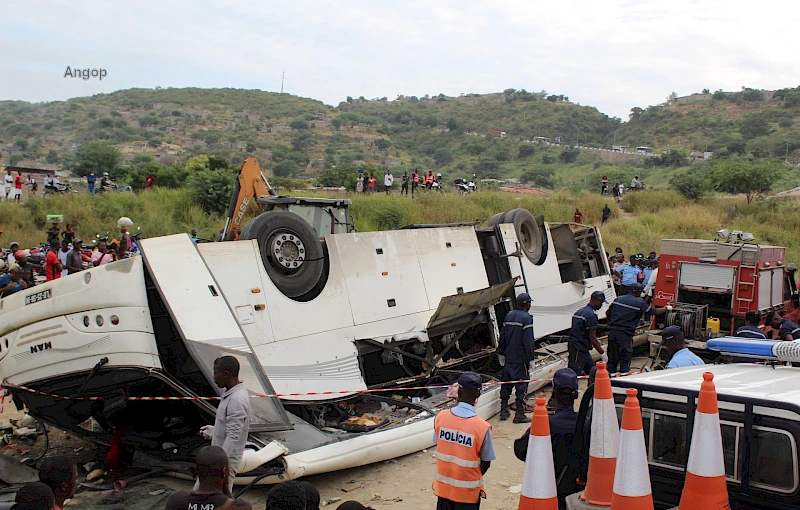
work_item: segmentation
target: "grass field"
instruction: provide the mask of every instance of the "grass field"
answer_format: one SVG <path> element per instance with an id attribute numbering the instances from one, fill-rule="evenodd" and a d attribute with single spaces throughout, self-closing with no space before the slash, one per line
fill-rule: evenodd
<path id="1" fill-rule="evenodd" d="M 486 220 L 496 213 L 522 207 L 536 215 L 543 214 L 548 221 L 572 221 L 576 206 L 583 212 L 583 223 L 600 224 L 602 207 L 607 203 L 612 210 L 611 220 L 601 230 L 607 251 L 619 246 L 627 253 L 659 251 L 660 240 L 667 238 L 713 238 L 719 228 L 737 229 L 753 233 L 759 243 L 785 246 L 788 250 L 787 261 L 800 262 L 800 200 L 758 200 L 748 205 L 744 198 L 728 197 L 711 198 L 701 203 L 690 202 L 673 192 L 639 192 L 625 195 L 620 209 L 612 200 L 597 194 L 563 192 L 545 196 L 492 192 L 480 192 L 466 197 L 450 194 L 443 196 L 423 192 L 415 201 L 398 195 L 347 195 L 353 202 L 351 215 L 358 231 L 371 231 L 398 228 L 411 223 L 439 223 Z M 46 214 L 63 214 L 66 222 L 73 223 L 79 235 L 86 241 L 98 233 L 115 232 L 117 218 L 128 215 L 148 238 L 197 229 L 201 237 L 210 238 L 224 226 L 224 217 L 204 213 L 192 200 L 188 190 L 157 189 L 136 195 L 124 193 L 94 197 L 79 195 L 67 197 L 35 197 L 21 206 L 13 203 L 0 202 L 0 228 L 4 231 L 0 245 L 7 246 L 12 241 L 19 241 L 23 247 L 32 247 L 46 239 Z M 315 192 L 313 196 L 327 196 Z"/>

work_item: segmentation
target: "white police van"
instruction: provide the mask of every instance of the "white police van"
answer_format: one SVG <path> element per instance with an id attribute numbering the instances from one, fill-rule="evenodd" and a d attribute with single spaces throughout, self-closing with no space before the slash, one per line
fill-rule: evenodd
<path id="1" fill-rule="evenodd" d="M 671 508 L 679 504 L 688 459 L 697 400 L 703 372 L 712 372 L 718 396 L 724 457 L 731 509 L 800 509 L 800 462 L 798 458 L 798 444 L 800 440 L 800 368 L 770 364 L 741 364 L 709 365 L 659 371 L 612 379 L 612 386 L 620 418 L 627 388 L 638 388 L 654 499 L 658 508 Z M 800 361 L 800 343 L 747 340 L 722 339 L 709 342 L 709 348 L 738 356 L 749 356 L 776 361 L 779 356 L 769 351 L 781 349 L 797 351 L 779 357 L 786 361 Z"/>

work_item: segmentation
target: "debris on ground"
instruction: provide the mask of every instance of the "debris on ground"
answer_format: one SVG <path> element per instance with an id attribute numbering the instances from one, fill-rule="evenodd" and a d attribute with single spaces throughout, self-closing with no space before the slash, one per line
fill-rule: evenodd
<path id="1" fill-rule="evenodd" d="M 38 471 L 20 462 L 16 459 L 12 457 L 4 455 L 0 455 L 0 480 L 7 484 L 11 485 L 22 484 L 39 481 Z"/>
<path id="2" fill-rule="evenodd" d="M 336 497 L 323 501 L 320 505 L 321 506 L 327 506 L 338 502 L 342 500 L 342 498 Z"/>

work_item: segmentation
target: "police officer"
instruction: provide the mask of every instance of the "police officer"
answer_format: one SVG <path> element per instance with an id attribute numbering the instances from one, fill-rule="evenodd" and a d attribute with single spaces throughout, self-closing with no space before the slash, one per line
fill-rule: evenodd
<path id="1" fill-rule="evenodd" d="M 579 414 L 574 411 L 574 403 L 578 396 L 578 381 L 577 374 L 568 367 L 557 371 L 554 375 L 552 383 L 553 389 L 553 400 L 555 404 L 555 412 L 549 416 L 549 421 L 555 473 L 556 479 L 560 481 L 558 488 L 559 500 L 568 495 L 581 490 L 574 484 L 582 464 L 575 451 L 575 436 Z M 514 441 L 514 453 L 522 462 L 526 461 L 530 432 L 529 428 L 523 436 Z"/>
<path id="2" fill-rule="evenodd" d="M 480 506 L 480 500 L 486 498 L 482 477 L 496 457 L 492 442 L 491 425 L 476 414 L 475 404 L 480 394 L 482 381 L 480 376 L 473 372 L 465 372 L 458 378 L 458 406 L 441 412 L 435 418 L 434 440 L 436 445 L 437 466 L 433 489 L 438 498 L 437 510 L 477 510 Z"/>
<path id="3" fill-rule="evenodd" d="M 516 297 L 516 309 L 506 315 L 501 331 L 498 349 L 501 363 L 504 367 L 502 382 L 528 380 L 529 365 L 535 358 L 535 343 L 533 327 L 533 319 L 529 312 L 532 300 L 528 293 L 522 293 Z M 525 416 L 525 399 L 527 392 L 528 382 L 514 384 L 516 404 L 516 412 L 513 423 L 530 423 L 531 419 Z M 501 388 L 501 407 L 500 418 L 503 422 L 510 417 L 509 402 L 512 386 L 505 383 Z"/>
<path id="4" fill-rule="evenodd" d="M 608 363 L 607 368 L 610 373 L 616 373 L 618 366 L 621 373 L 629 372 L 633 349 L 633 336 L 643 314 L 660 316 L 673 308 L 669 305 L 661 308 L 656 308 L 649 305 L 640 297 L 643 289 L 641 283 L 635 282 L 630 285 L 629 294 L 618 297 L 611 304 L 607 313 L 609 327 L 608 348 Z"/>
<path id="5" fill-rule="evenodd" d="M 576 312 L 572 318 L 572 326 L 569 333 L 568 348 L 569 361 L 567 366 L 579 375 L 588 374 L 595 365 L 590 352 L 593 346 L 600 354 L 604 354 L 604 350 L 598 340 L 596 333 L 598 322 L 596 311 L 600 309 L 605 301 L 605 294 L 599 290 L 592 293 L 588 304 Z"/>
<path id="6" fill-rule="evenodd" d="M 619 295 L 624 295 L 628 293 L 632 284 L 637 282 L 640 274 L 641 274 L 641 270 L 638 265 L 638 255 L 635 254 L 630 256 L 630 262 L 626 264 L 623 264 L 614 270 L 621 277 Z"/>

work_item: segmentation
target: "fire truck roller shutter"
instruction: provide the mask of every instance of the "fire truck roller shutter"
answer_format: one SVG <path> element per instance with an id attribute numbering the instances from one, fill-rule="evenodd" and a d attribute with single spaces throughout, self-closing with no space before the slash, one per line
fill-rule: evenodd
<path id="1" fill-rule="evenodd" d="M 257 239 L 265 269 L 271 280 L 282 293 L 292 299 L 306 301 L 313 298 L 312 293 L 321 291 L 324 284 L 320 285 L 321 280 L 327 279 L 324 250 L 317 234 L 306 221 L 296 214 L 285 211 L 268 211 L 254 218 L 242 231 L 241 239 Z"/>
<path id="2" fill-rule="evenodd" d="M 534 217 L 527 209 L 519 208 L 506 213 L 504 219 L 505 223 L 513 223 L 523 252 L 530 261 L 536 265 L 540 265 L 544 263 L 547 255 L 547 238 L 544 226 L 544 220 L 543 216 Z"/>

